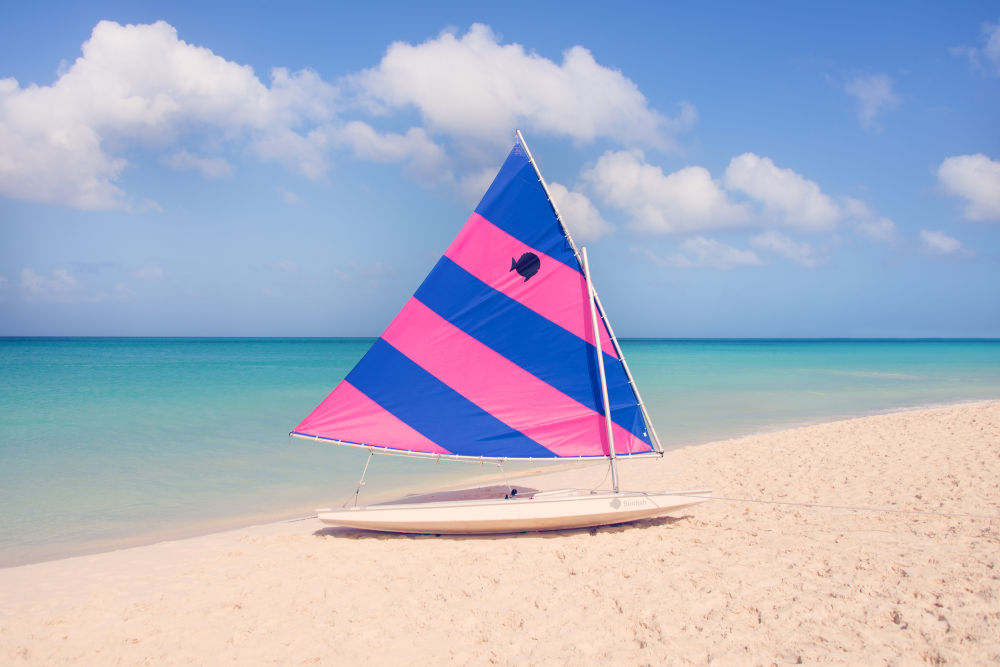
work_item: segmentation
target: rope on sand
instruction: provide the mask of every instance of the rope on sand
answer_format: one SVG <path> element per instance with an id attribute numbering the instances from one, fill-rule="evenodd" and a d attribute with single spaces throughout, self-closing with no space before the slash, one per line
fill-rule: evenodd
<path id="1" fill-rule="evenodd" d="M 717 500 L 731 502 L 794 506 L 799 507 L 827 509 L 891 513 L 959 518 L 970 518 L 1000 520 L 1000 516 L 994 515 L 963 513 L 950 513 L 914 510 L 884 508 L 860 506 L 832 505 L 828 504 L 797 502 L 725 497 L 717 496 L 693 496 L 689 497 L 697 497 L 709 500 Z"/>

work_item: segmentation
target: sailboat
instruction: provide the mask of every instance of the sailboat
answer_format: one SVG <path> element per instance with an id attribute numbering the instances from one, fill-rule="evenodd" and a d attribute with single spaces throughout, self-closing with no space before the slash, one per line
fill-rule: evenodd
<path id="1" fill-rule="evenodd" d="M 519 130 L 515 132 L 515 144 L 475 211 L 409 301 L 343 381 L 292 432 L 290 436 L 369 450 L 359 489 L 375 452 L 501 464 L 508 461 L 607 460 L 611 473 L 612 490 L 564 489 L 517 495 L 514 488 L 503 497 L 368 505 L 352 506 L 316 510 L 325 524 L 389 532 L 444 534 L 502 533 L 577 528 L 614 524 L 667 514 L 704 501 L 710 491 L 640 492 L 619 490 L 618 459 L 663 457 L 663 449 L 591 280 L 586 248 L 578 249 Z"/>

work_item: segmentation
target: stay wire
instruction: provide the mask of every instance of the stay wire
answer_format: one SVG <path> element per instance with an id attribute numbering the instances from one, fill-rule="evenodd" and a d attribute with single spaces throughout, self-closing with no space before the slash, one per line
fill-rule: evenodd
<path id="1" fill-rule="evenodd" d="M 958 518 L 970 518 L 996 520 L 1000 520 L 1000 515 L 994 515 L 963 513 L 952 513 L 899 509 L 858 506 L 836 505 L 828 504 L 754 499 L 699 495 L 691 495 L 690 497 L 702 498 L 706 500 L 717 500 L 731 502 L 777 505 L 811 508 L 844 510 L 866 512 L 875 512 Z"/>
<path id="2" fill-rule="evenodd" d="M 604 475 L 599 483 L 590 489 L 591 492 L 595 492 L 603 485 L 607 478 L 611 470 L 611 464 L 609 458 L 609 464 L 605 471 Z"/>

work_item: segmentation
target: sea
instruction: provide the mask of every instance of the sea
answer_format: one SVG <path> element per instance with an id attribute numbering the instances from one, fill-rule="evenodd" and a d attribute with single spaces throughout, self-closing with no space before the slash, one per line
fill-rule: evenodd
<path id="1" fill-rule="evenodd" d="M 0 338 L 0 568 L 121 548 L 313 514 L 315 508 L 350 502 L 358 489 L 362 503 L 498 473 L 496 467 L 474 463 L 441 463 L 388 456 L 373 457 L 363 488 L 358 486 L 367 451 L 288 438 L 288 433 L 328 394 L 370 347 L 375 339 L 213 338 Z M 898 410 L 1000 398 L 1000 340 L 731 340 L 625 339 L 622 348 L 661 440 L 667 449 L 786 427 Z"/>

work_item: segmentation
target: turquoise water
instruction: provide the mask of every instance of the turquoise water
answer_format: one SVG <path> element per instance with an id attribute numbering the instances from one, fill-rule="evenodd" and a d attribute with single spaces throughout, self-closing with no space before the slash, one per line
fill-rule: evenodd
<path id="1" fill-rule="evenodd" d="M 287 434 L 350 369 L 369 347 L 372 339 L 0 339 L 0 566 L 53 558 L 311 512 L 315 506 L 341 503 L 353 492 L 367 452 L 288 439 Z M 1000 398 L 1000 340 L 925 341 L 626 340 L 623 348 L 664 446 L 671 447 L 797 424 L 922 405 Z M 436 464 L 393 457 L 375 457 L 363 496 L 371 498 L 495 471 L 472 464 Z"/>

